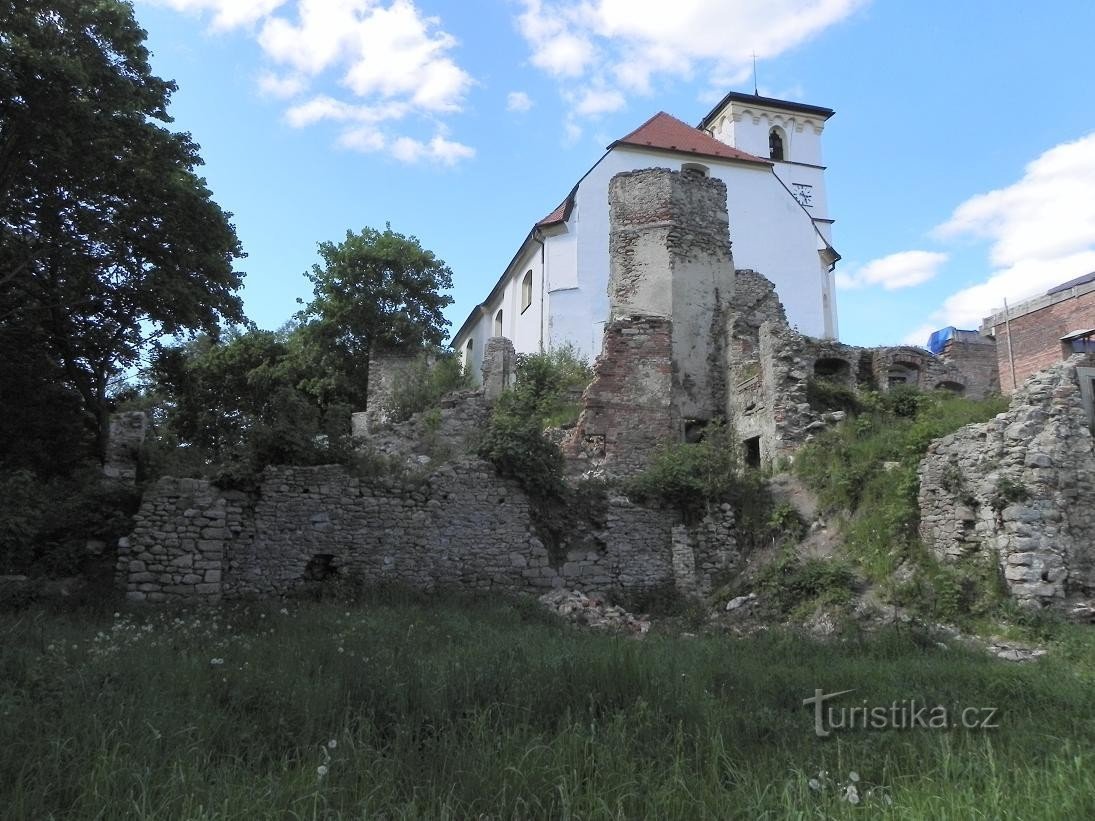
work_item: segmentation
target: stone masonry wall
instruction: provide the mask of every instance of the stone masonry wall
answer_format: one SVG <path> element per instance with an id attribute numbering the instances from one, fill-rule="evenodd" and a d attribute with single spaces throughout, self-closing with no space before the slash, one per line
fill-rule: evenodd
<path id="1" fill-rule="evenodd" d="M 353 424 L 355 435 L 366 435 L 384 427 L 390 420 L 392 398 L 397 387 L 415 367 L 419 360 L 420 352 L 404 352 L 373 350 L 369 360 L 369 378 L 366 410 L 356 415 Z"/>
<path id="2" fill-rule="evenodd" d="M 365 480 L 338 466 L 267 468 L 257 494 L 221 490 L 205 480 L 163 478 L 145 496 L 132 534 L 119 547 L 118 577 L 130 600 L 156 602 L 185 599 L 281 594 L 330 575 L 353 575 L 371 583 L 397 582 L 425 590 L 444 588 L 538 592 L 563 586 L 608 594 L 674 584 L 688 590 L 704 591 L 718 571 L 736 561 L 732 514 L 720 510 L 696 527 L 682 530 L 675 513 L 638 507 L 621 498 L 609 499 L 598 523 L 574 523 L 582 531 L 563 555 L 545 546 L 530 515 L 530 500 L 511 482 L 499 478 L 489 464 L 469 457 L 443 465 L 428 476 Z"/>
<path id="3" fill-rule="evenodd" d="M 998 394 L 1000 390 L 996 343 L 994 339 L 978 335 L 974 337 L 969 338 L 955 337 L 947 341 L 940 357 L 943 361 L 957 368 L 965 378 L 965 395 L 972 398 L 982 398 L 990 394 Z"/>
<path id="4" fill-rule="evenodd" d="M 985 556 L 997 562 L 1012 594 L 1021 601 L 1036 605 L 1060 605 L 1069 597 L 1095 594 L 1095 450 L 1077 379 L 1077 366 L 1091 363 L 1078 356 L 1032 376 L 1015 394 L 1009 410 L 987 423 L 968 426 L 932 444 L 920 467 L 921 540 L 942 560 L 954 561 L 971 556 Z"/>

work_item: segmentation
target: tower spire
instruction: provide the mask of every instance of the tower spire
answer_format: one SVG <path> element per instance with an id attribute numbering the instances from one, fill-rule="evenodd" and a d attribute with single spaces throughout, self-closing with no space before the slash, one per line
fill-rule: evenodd
<path id="1" fill-rule="evenodd" d="M 757 79 L 756 61 L 755 50 L 752 53 L 753 68 L 754 80 L 754 95 L 759 97 L 759 89 Z"/>

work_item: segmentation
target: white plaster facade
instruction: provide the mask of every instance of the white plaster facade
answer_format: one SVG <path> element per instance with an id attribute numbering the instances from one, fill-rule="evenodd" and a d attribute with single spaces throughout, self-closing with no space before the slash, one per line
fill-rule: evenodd
<path id="1" fill-rule="evenodd" d="M 600 351 L 604 324 L 608 321 L 609 235 L 608 187 L 616 173 L 659 167 L 678 171 L 696 165 L 725 183 L 734 266 L 757 270 L 773 281 L 792 325 L 811 337 L 836 338 L 838 329 L 833 268 L 839 256 L 831 246 L 831 220 L 827 208 L 819 137 L 830 110 L 732 93 L 701 124 L 701 130 L 673 122 L 707 140 L 708 135 L 753 157 L 715 156 L 686 150 L 616 141 L 576 185 L 562 205 L 533 228 L 485 301 L 474 310 L 453 338 L 453 348 L 461 354 L 472 375 L 478 376 L 487 339 L 498 334 L 512 340 L 518 353 L 532 353 L 570 344 L 592 361 Z M 784 161 L 769 161 L 769 135 L 773 127 L 781 130 Z M 801 186 L 810 186 L 805 198 Z"/>

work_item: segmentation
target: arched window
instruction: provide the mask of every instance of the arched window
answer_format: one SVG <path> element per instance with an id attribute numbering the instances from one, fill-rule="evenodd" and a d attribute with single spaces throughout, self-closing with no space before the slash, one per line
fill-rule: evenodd
<path id="1" fill-rule="evenodd" d="M 494 321 L 494 337 L 503 337 L 503 311 L 500 309 L 495 316 Z"/>
<path id="2" fill-rule="evenodd" d="M 697 163 L 684 163 L 682 166 L 682 173 L 689 173 L 704 177 L 709 176 L 709 169 L 707 166 Z"/>
<path id="3" fill-rule="evenodd" d="M 783 135 L 778 127 L 774 127 L 770 130 L 769 139 L 770 159 L 777 161 L 783 161 L 785 158 L 785 151 Z"/>
<path id="4" fill-rule="evenodd" d="M 464 359 L 463 364 L 465 373 L 471 373 L 474 342 L 474 339 L 469 339 L 466 344 L 464 351 Z"/>
<path id="5" fill-rule="evenodd" d="M 531 306 L 533 299 L 533 274 L 530 269 L 524 276 L 522 283 L 522 312 Z"/>

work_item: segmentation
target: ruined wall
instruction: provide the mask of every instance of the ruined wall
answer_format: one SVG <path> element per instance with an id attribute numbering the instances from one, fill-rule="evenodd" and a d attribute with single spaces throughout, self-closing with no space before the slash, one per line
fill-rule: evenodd
<path id="1" fill-rule="evenodd" d="M 996 342 L 993 338 L 975 334 L 964 335 L 960 330 L 957 335 L 947 341 L 940 356 L 943 361 L 957 368 L 965 379 L 965 396 L 976 399 L 1000 392 L 999 372 L 998 368 Z"/>
<path id="2" fill-rule="evenodd" d="M 366 410 L 353 416 L 352 423 L 354 436 L 362 436 L 383 428 L 390 420 L 392 398 L 398 385 L 404 382 L 419 361 L 420 353 L 416 351 L 411 353 L 395 351 L 374 350 L 369 357 L 369 375 Z"/>
<path id="3" fill-rule="evenodd" d="M 516 351 L 512 341 L 504 337 L 492 337 L 487 342 L 485 349 L 482 370 L 482 387 L 488 401 L 494 401 L 505 391 L 513 387 L 516 380 Z"/>
<path id="4" fill-rule="evenodd" d="M 730 250 L 725 184 L 718 180 L 658 168 L 615 175 L 610 183 L 610 273 L 608 289 L 611 321 L 605 327 L 602 352 L 594 364 L 594 380 L 583 397 L 583 410 L 576 428 L 564 445 L 565 452 L 617 477 L 642 470 L 658 443 L 682 440 L 687 428 L 699 427 L 725 413 L 728 306 L 735 280 Z"/>
<path id="5" fill-rule="evenodd" d="M 1039 605 L 1059 605 L 1069 596 L 1095 594 L 1095 452 L 1077 378 L 1077 366 L 1093 364 L 1079 356 L 1036 374 L 1016 392 L 1009 410 L 987 423 L 968 426 L 932 444 L 920 467 L 921 538 L 939 559 L 951 561 L 978 554 L 996 560 L 1012 594 L 1021 601 Z"/>
<path id="6" fill-rule="evenodd" d="M 131 484 L 136 481 L 141 450 L 147 433 L 148 419 L 145 413 L 137 411 L 115 413 L 110 417 L 107 446 L 102 471 L 107 479 Z"/>
<path id="7" fill-rule="evenodd" d="M 621 498 L 608 499 L 596 523 L 575 522 L 575 536 L 562 551 L 543 542 L 530 514 L 530 501 L 514 483 L 499 478 L 489 464 L 467 457 L 445 465 L 429 475 L 363 479 L 338 466 L 267 468 L 256 494 L 222 490 L 204 480 L 163 478 L 145 495 L 133 532 L 119 549 L 118 577 L 130 600 L 145 601 L 280 594 L 330 575 L 352 574 L 370 583 L 397 582 L 421 589 L 445 588 L 537 592 L 562 586 L 606 593 L 645 589 L 667 583 L 698 591 L 706 589 L 715 573 L 736 560 L 732 514 L 722 510 L 695 528 L 681 529 L 675 513 L 637 507 Z"/>

